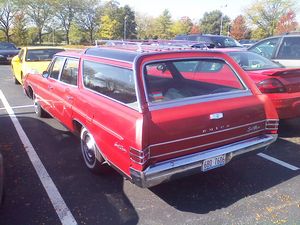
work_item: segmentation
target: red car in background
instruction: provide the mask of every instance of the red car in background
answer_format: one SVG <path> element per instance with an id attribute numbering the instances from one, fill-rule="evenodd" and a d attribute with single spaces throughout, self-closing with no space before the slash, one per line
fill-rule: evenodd
<path id="1" fill-rule="evenodd" d="M 288 119 L 298 117 L 300 117 L 300 68 L 285 68 L 281 65 L 274 62 L 256 53 L 240 49 L 218 49 L 218 50 L 226 53 L 232 57 L 243 69 L 251 78 L 254 81 L 261 92 L 267 94 L 272 101 L 276 109 L 280 119 Z"/>

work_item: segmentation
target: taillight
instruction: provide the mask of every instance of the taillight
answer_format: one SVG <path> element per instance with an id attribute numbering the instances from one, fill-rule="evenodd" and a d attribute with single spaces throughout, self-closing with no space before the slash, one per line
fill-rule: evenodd
<path id="1" fill-rule="evenodd" d="M 286 88 L 285 87 L 278 79 L 274 78 L 270 78 L 265 80 L 264 80 L 258 83 L 257 82 L 257 87 L 259 88 L 262 93 L 281 93 L 286 92 Z"/>
<path id="2" fill-rule="evenodd" d="M 265 129 L 271 133 L 277 133 L 278 128 L 279 124 L 279 120 L 277 119 L 267 119 L 265 125 Z"/>
<path id="3" fill-rule="evenodd" d="M 143 150 L 138 150 L 131 147 L 130 148 L 130 157 L 132 161 L 138 164 L 142 165 L 146 163 L 150 157 L 150 153 L 148 148 L 147 148 Z"/>

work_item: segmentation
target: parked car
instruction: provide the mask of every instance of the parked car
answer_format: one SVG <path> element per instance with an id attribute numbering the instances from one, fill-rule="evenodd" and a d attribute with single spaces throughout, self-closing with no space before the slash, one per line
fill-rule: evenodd
<path id="1" fill-rule="evenodd" d="M 238 41 L 230 37 L 226 36 L 219 35 L 203 34 L 191 34 L 189 35 L 178 35 L 173 39 L 176 40 L 183 40 L 197 42 L 203 43 L 207 43 L 207 47 L 210 48 L 221 48 L 236 47 L 240 48 L 243 47 Z"/>
<path id="2" fill-rule="evenodd" d="M 13 57 L 11 65 L 12 67 L 12 71 L 14 76 L 14 80 L 15 84 L 22 84 L 23 82 L 23 76 L 28 73 L 41 73 L 46 70 L 54 54 L 64 50 L 63 48 L 55 47 L 26 47 L 22 48 L 17 56 Z"/>
<path id="3" fill-rule="evenodd" d="M 229 55 L 238 63 L 257 85 L 261 92 L 267 94 L 273 103 L 276 109 L 280 119 L 288 119 L 293 118 L 300 117 L 300 68 L 286 68 L 273 62 L 270 60 L 256 53 L 243 50 L 232 49 L 221 50 Z"/>
<path id="4" fill-rule="evenodd" d="M 300 67 L 300 34 L 285 34 L 285 35 L 269 37 L 258 42 L 252 46 L 247 50 L 254 52 L 255 52 L 265 57 L 281 64 L 287 67 Z"/>
<path id="5" fill-rule="evenodd" d="M 243 47 L 249 48 L 250 47 L 257 42 L 256 40 L 244 39 L 240 40 L 239 43 L 243 45 Z"/>
<path id="6" fill-rule="evenodd" d="M 0 206 L 2 203 L 3 198 L 4 182 L 4 171 L 3 158 L 1 152 L 0 153 Z"/>
<path id="7" fill-rule="evenodd" d="M 13 43 L 7 42 L 0 42 L 0 63 L 3 64 L 10 63 L 12 58 L 16 55 L 18 54 L 19 50 Z"/>
<path id="8" fill-rule="evenodd" d="M 47 112 L 80 137 L 82 155 L 86 165 L 92 172 L 101 171 L 101 166 L 106 162 L 138 186 L 149 187 L 189 174 L 203 172 L 223 166 L 236 156 L 256 150 L 262 151 L 277 139 L 278 119 L 276 111 L 268 97 L 260 92 L 253 82 L 231 57 L 221 52 L 213 52 L 194 50 L 181 51 L 176 50 L 157 50 L 157 48 L 142 50 L 143 46 L 139 45 L 134 49 L 125 45 L 120 46 L 88 48 L 84 53 L 61 52 L 55 55 L 47 70 L 42 74 L 27 74 L 24 79 L 24 92 L 34 100 L 36 115 L 43 116 Z"/>

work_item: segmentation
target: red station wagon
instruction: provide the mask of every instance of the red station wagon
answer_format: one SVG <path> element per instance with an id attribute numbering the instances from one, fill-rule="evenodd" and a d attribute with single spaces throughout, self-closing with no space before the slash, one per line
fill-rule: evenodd
<path id="1" fill-rule="evenodd" d="M 254 83 L 231 57 L 221 52 L 192 50 L 155 50 L 149 46 L 144 49 L 142 45 L 123 46 L 89 48 L 84 53 L 65 52 L 56 54 L 48 68 L 43 74 L 28 74 L 24 80 L 24 89 L 27 95 L 34 100 L 36 114 L 43 117 L 48 113 L 57 119 L 69 129 L 80 136 L 82 153 L 86 166 L 92 171 L 101 171 L 102 163 L 107 163 L 140 187 L 150 187 L 175 178 L 189 174 L 207 171 L 225 165 L 234 157 L 251 151 L 264 149 L 277 139 L 278 116 L 269 98 L 258 90 Z"/>

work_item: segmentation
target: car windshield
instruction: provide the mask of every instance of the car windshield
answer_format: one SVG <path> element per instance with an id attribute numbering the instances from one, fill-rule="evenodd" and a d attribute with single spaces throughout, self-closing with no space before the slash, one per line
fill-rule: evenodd
<path id="1" fill-rule="evenodd" d="M 211 38 L 216 46 L 217 47 L 222 48 L 239 47 L 243 47 L 239 42 L 229 37 L 219 36 L 211 36 Z"/>
<path id="2" fill-rule="evenodd" d="M 0 43 L 0 49 L 3 50 L 17 50 L 16 46 L 14 44 L 10 43 Z"/>
<path id="3" fill-rule="evenodd" d="M 230 52 L 228 54 L 246 71 L 251 71 L 258 70 L 271 69 L 283 67 L 280 65 L 275 63 L 270 60 L 255 53 L 247 51 L 233 51 L 235 52 Z"/>
<path id="4" fill-rule="evenodd" d="M 184 59 L 186 60 L 167 61 L 151 63 L 145 66 L 144 73 L 146 84 L 148 101 L 151 103 L 157 103 L 177 100 L 181 99 L 192 98 L 210 95 L 221 94 L 245 90 L 245 87 L 232 69 L 225 61 L 217 59 Z"/>
<path id="5" fill-rule="evenodd" d="M 25 59 L 25 61 L 51 61 L 53 55 L 59 52 L 64 51 L 64 49 L 35 49 L 33 50 L 28 50 Z"/>

